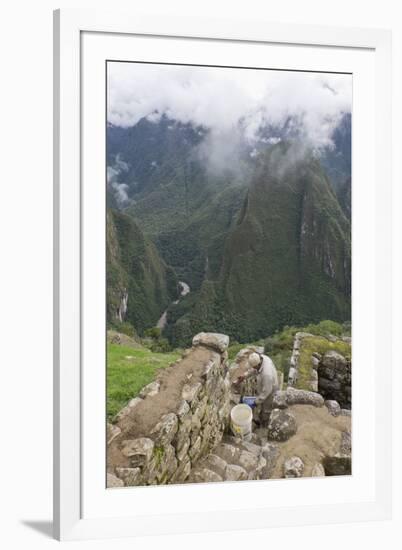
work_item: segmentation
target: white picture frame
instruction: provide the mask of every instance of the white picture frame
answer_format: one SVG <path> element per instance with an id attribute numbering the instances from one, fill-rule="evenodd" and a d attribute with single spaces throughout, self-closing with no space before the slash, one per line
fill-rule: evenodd
<path id="1" fill-rule="evenodd" d="M 54 319 L 54 536 L 60 540 L 236 529 L 386 519 L 391 515 L 391 363 L 389 339 L 391 331 L 391 36 L 389 31 L 275 24 L 262 21 L 243 21 L 194 18 L 160 18 L 97 11 L 59 10 L 54 13 L 54 237 L 55 246 L 54 277 L 55 282 Z M 104 328 L 104 321 L 89 311 L 104 287 L 103 273 L 97 268 L 103 263 L 104 243 L 99 213 L 103 213 L 103 179 L 95 178 L 104 172 L 104 163 L 98 154 L 102 151 L 104 118 L 100 119 L 104 90 L 99 91 L 101 63 L 123 51 L 132 56 L 133 46 L 141 60 L 162 60 L 162 56 L 174 56 L 175 42 L 188 43 L 182 55 L 198 64 L 216 58 L 225 63 L 234 48 L 244 58 L 243 65 L 259 50 L 270 47 L 276 67 L 316 70 L 337 70 L 357 74 L 353 109 L 357 120 L 353 141 L 353 182 L 367 181 L 367 189 L 353 183 L 353 290 L 354 363 L 353 386 L 354 395 L 353 436 L 355 473 L 349 479 L 285 480 L 236 484 L 213 484 L 143 488 L 107 491 L 100 480 L 104 479 L 104 415 L 104 356 L 93 345 Z M 199 504 L 189 509 L 179 504 L 190 490 Z M 90 191 L 94 201 L 89 209 L 87 197 Z M 323 499 L 324 491 L 332 495 L 333 501 Z M 371 343 L 364 346 L 364 337 Z"/>

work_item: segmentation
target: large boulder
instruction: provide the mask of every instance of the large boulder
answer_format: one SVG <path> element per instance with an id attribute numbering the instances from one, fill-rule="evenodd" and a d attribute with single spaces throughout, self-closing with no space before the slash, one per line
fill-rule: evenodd
<path id="1" fill-rule="evenodd" d="M 278 441 L 285 441 L 295 434 L 297 430 L 297 426 L 295 418 L 293 414 L 285 410 L 278 409 L 274 409 L 271 413 L 269 422 L 268 427 L 267 435 L 269 440 Z"/>
<path id="2" fill-rule="evenodd" d="M 229 345 L 229 338 L 227 335 L 218 333 L 211 333 L 201 332 L 194 337 L 192 342 L 194 346 L 202 345 L 213 349 L 221 353 L 227 350 Z"/>
<path id="3" fill-rule="evenodd" d="M 324 405 L 324 401 L 323 397 L 319 394 L 315 392 L 297 389 L 290 387 L 288 387 L 286 391 L 286 402 L 288 406 L 301 404 L 304 405 L 311 405 L 316 407 L 320 407 Z"/>

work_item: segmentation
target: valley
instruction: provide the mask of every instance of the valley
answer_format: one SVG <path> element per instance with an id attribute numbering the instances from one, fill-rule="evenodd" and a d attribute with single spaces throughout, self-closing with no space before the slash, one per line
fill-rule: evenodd
<path id="1" fill-rule="evenodd" d="M 108 128 L 108 158 L 114 174 L 112 187 L 108 186 L 108 324 L 115 326 L 128 321 L 139 334 L 155 325 L 160 328 L 173 347 L 188 345 L 193 335 L 202 330 L 221 330 L 236 341 L 247 342 L 273 334 L 287 325 L 302 325 L 326 319 L 342 322 L 350 320 L 350 263 L 350 158 L 347 153 L 351 138 L 350 117 L 344 119 L 336 132 L 337 151 L 329 150 L 318 154 L 298 140 L 283 140 L 272 145 L 261 145 L 257 154 L 251 155 L 245 144 L 239 154 L 240 168 L 213 173 L 196 154 L 208 131 L 162 118 L 156 123 L 142 119 L 134 128 Z M 126 200 L 118 206 L 115 188 L 124 185 Z M 192 292 L 187 292 L 179 281 L 186 281 Z"/>

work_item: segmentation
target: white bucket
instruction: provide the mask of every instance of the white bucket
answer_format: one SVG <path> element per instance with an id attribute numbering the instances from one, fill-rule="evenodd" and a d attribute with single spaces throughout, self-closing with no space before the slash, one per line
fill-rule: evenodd
<path id="1" fill-rule="evenodd" d="M 234 435 L 238 437 L 245 437 L 251 434 L 252 428 L 252 410 L 250 406 L 246 404 L 240 404 L 233 407 L 230 414 L 231 418 L 231 428 Z"/>

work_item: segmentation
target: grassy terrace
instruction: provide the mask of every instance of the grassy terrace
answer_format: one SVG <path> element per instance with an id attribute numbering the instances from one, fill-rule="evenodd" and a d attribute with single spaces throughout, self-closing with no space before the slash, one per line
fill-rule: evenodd
<path id="1" fill-rule="evenodd" d="M 351 347 L 348 343 L 341 341 L 332 342 L 324 337 L 318 336 L 314 336 L 310 337 L 307 337 L 303 339 L 300 351 L 299 364 L 299 369 L 297 387 L 301 389 L 309 389 L 309 384 L 311 368 L 311 357 L 313 352 L 317 352 L 323 355 L 327 352 L 333 350 L 339 353 L 349 360 L 351 359 Z"/>
<path id="2" fill-rule="evenodd" d="M 135 348 L 128 346 L 108 343 L 107 350 L 107 415 L 108 419 L 112 418 L 117 412 L 126 405 L 129 400 L 137 395 L 143 387 L 155 379 L 158 370 L 168 366 L 180 357 L 180 353 L 176 352 L 166 353 L 155 353 L 146 348 Z"/>

